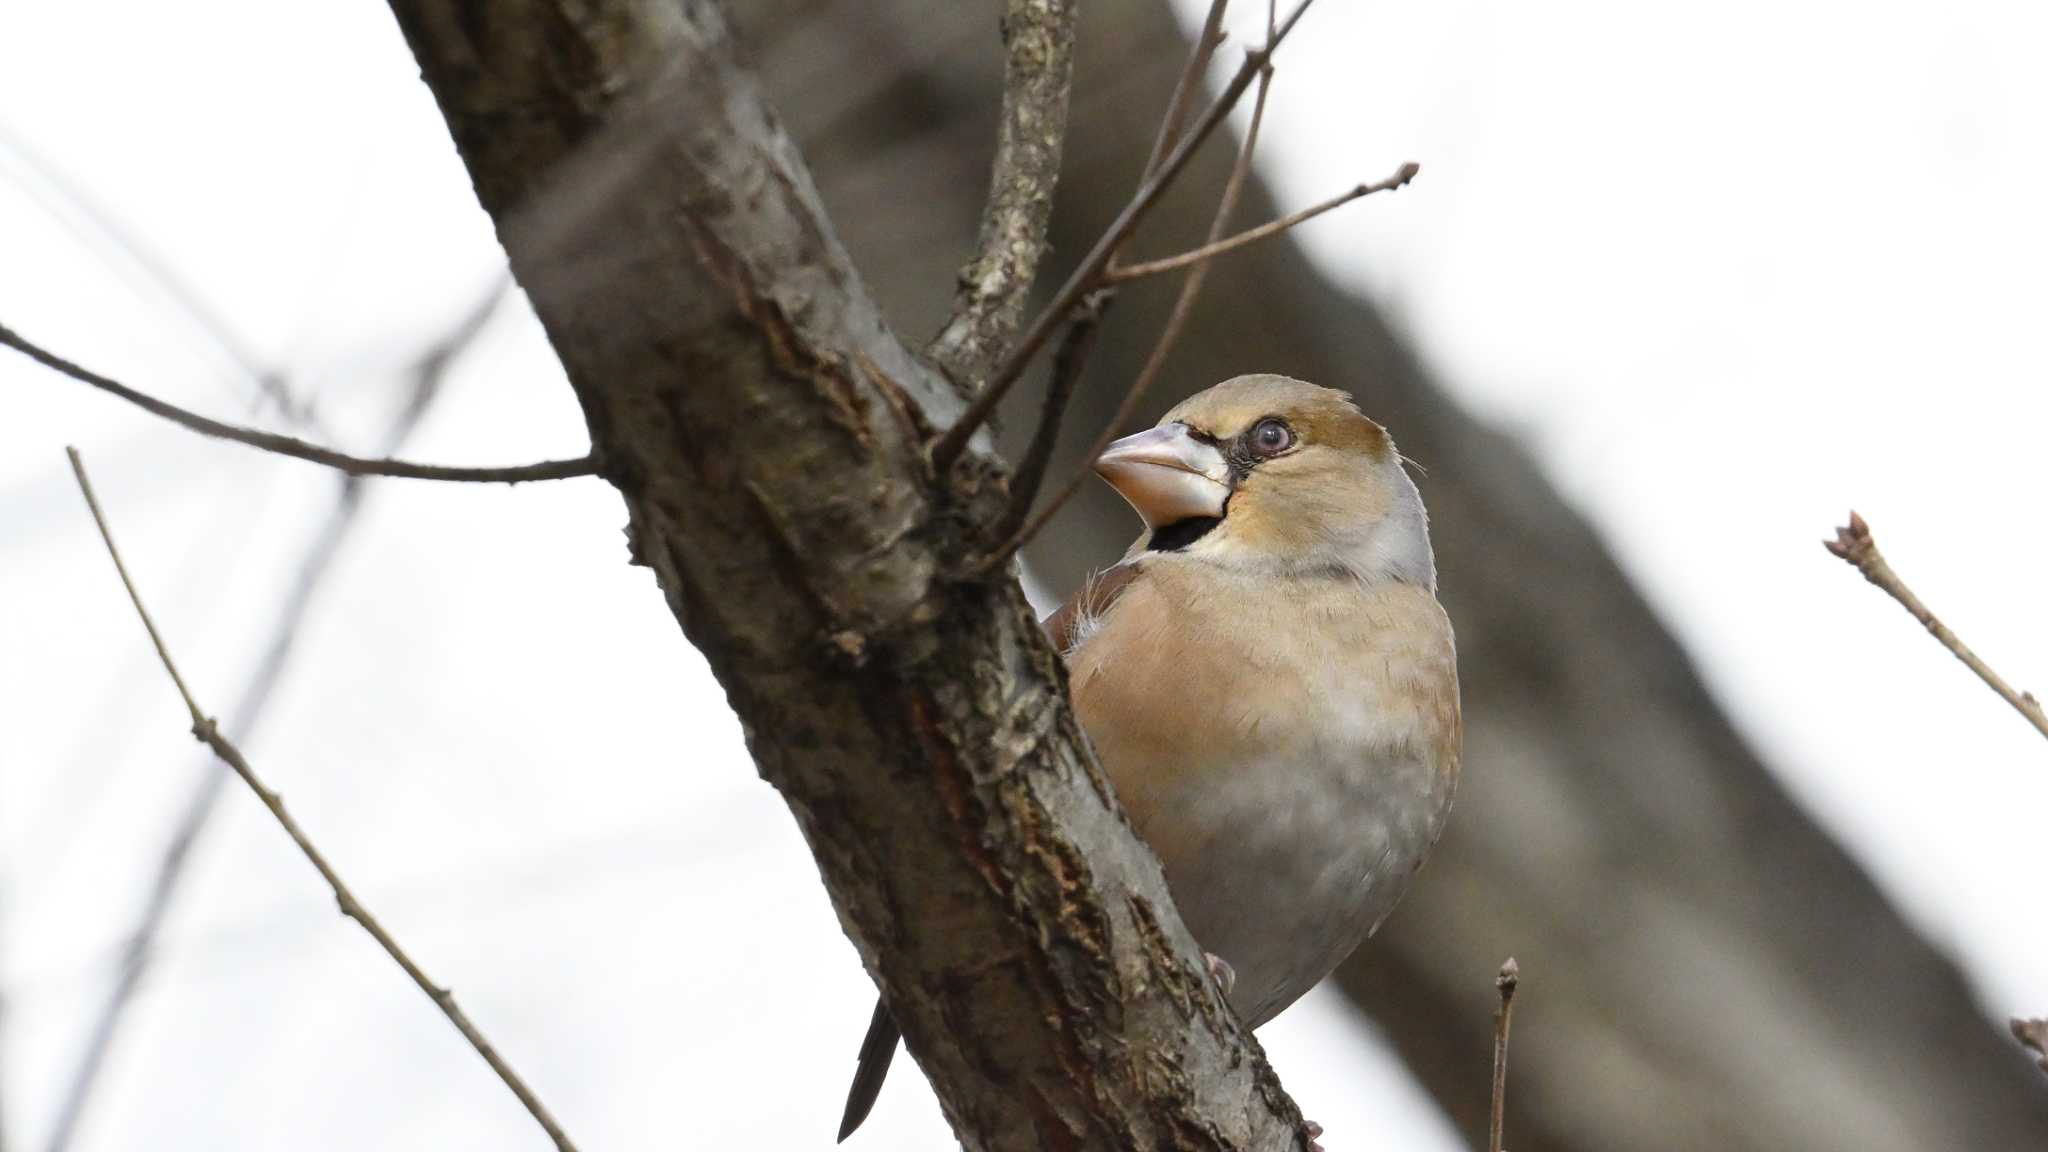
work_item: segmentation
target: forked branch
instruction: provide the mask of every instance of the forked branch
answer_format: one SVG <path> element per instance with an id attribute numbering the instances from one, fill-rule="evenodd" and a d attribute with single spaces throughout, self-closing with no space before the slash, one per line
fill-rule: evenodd
<path id="1" fill-rule="evenodd" d="M 434 984 L 398 942 L 362 904 L 290 814 L 277 793 L 265 786 L 241 752 L 226 738 L 196 702 L 140 596 L 120 554 L 76 448 L 66 449 L 81 491 L 121 581 L 163 665 L 188 710 L 194 736 L 209 747 L 252 790 L 331 888 L 342 913 L 357 922 L 435 1004 L 501 1079 L 562 1152 L 575 1152 L 574 1144 L 525 1081 L 508 1064 L 455 1001 L 452 990 Z"/>
<path id="2" fill-rule="evenodd" d="M 937 473 L 947 472 L 1041 348 L 1087 294 L 1102 286 L 1108 263 L 1159 197 L 1176 179 L 1195 152 L 1236 105 L 1255 80 L 1266 73 L 1271 57 L 1313 0 L 1301 0 L 1285 20 L 1280 21 L 1265 46 L 1249 52 L 1235 75 L 1184 136 L 1177 141 L 1154 173 L 1145 180 L 993 373 L 984 388 L 932 447 L 929 455 Z"/>
<path id="3" fill-rule="evenodd" d="M 1043 508 L 1025 520 L 1022 515 L 1036 498 L 1038 485 L 1014 485 L 1004 524 L 1021 522 L 1023 526 L 995 537 L 999 542 L 969 567 L 972 573 L 985 573 L 1005 562 L 1033 538 L 1085 482 L 1091 464 L 1134 413 L 1139 402 L 1157 378 L 1188 319 L 1205 282 L 1209 265 L 1206 257 L 1193 262 L 1168 319 L 1143 367 L 1129 386 L 1116 411 L 1084 453 L 1082 463 Z M 1207 236 L 1211 244 L 1223 236 L 1249 176 L 1274 73 L 1269 63 L 1259 71 L 1259 84 L 1247 130 L 1221 196 Z M 1268 54 L 1280 35 L 1273 4 L 1269 3 Z"/>

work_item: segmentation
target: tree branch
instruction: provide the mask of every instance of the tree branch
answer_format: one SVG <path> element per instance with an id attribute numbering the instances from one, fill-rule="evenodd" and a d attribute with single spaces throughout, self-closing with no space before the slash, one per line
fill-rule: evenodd
<path id="1" fill-rule="evenodd" d="M 1077 0 L 1009 0 L 1002 25 L 1006 61 L 1001 119 L 990 188 L 979 231 L 977 253 L 961 271 L 952 315 L 926 351 L 956 383 L 972 391 L 1014 340 L 1043 254 L 1063 152 L 1071 83 Z"/>
<path id="2" fill-rule="evenodd" d="M 1495 1021 L 1493 1067 L 1488 1152 L 1503 1152 L 1507 1056 L 1513 1003 L 1519 982 L 1519 966 L 1510 956 L 1502 965 L 1495 983 L 1499 1000 Z"/>
<path id="3" fill-rule="evenodd" d="M 41 348 L 0 323 L 0 343 L 61 374 L 111 394 L 167 420 L 204 435 L 238 442 L 258 449 L 335 468 L 354 476 L 383 476 L 443 481 L 514 483 L 595 475 L 599 468 L 594 456 L 507 467 L 454 467 L 388 459 L 368 459 L 345 454 L 293 437 L 229 424 L 200 415 L 134 389 Z"/>
<path id="4" fill-rule="evenodd" d="M 836 911 L 968 1150 L 1298 1148 L 1300 1115 L 1212 987 L 1151 855 L 1125 822 L 1062 697 L 1057 663 L 1015 581 L 951 579 L 1002 501 L 1001 463 L 964 441 L 950 483 L 935 483 L 923 446 L 964 407 L 955 386 L 910 354 L 885 325 L 827 220 L 808 174 L 709 0 L 468 0 L 393 0 L 392 7 L 581 404 L 641 556 L 750 732 L 750 750 L 804 832 Z"/>
<path id="5" fill-rule="evenodd" d="M 1211 0 L 1202 26 L 1189 46 L 1188 54 L 1161 118 L 1145 165 L 1141 171 L 1141 182 L 1155 174 L 1171 148 L 1178 142 L 1194 93 L 1198 90 L 1204 70 L 1225 37 L 1221 24 L 1229 0 Z"/>
<path id="6" fill-rule="evenodd" d="M 462 1010 L 449 989 L 434 984 L 376 918 L 361 903 L 288 812 L 278 794 L 265 786 L 241 752 L 222 733 L 196 702 L 141 599 L 121 557 L 76 448 L 66 449 L 81 491 L 123 585 L 162 663 L 191 715 L 193 735 L 212 749 L 252 790 L 332 889 L 342 913 L 357 922 L 436 1005 L 514 1094 L 562 1152 L 575 1152 L 575 1147 L 546 1108 Z"/>
<path id="7" fill-rule="evenodd" d="M 1837 539 L 1822 542 L 1831 553 L 1856 567 L 1867 580 L 1887 593 L 1903 607 L 1939 642 L 2045 736 L 2048 736 L 2048 715 L 2032 693 L 2015 690 L 1968 647 L 1928 609 L 1892 569 L 1877 547 L 1866 522 L 1852 510 L 1848 526 L 1837 530 Z"/>
<path id="8" fill-rule="evenodd" d="M 1157 379 L 1189 316 L 1206 280 L 1209 265 L 1206 257 L 1193 262 L 1168 318 L 1145 363 L 1112 416 L 1083 455 L 1081 464 L 1048 503 L 993 549 L 972 563 L 969 572 L 988 572 L 1004 562 L 1034 538 L 1086 481 L 1094 461 L 1134 414 L 1141 399 Z M 1249 124 L 1209 227 L 1207 249 L 1223 235 L 1248 180 L 1274 72 L 1269 62 L 1259 70 L 1259 83 Z M 1038 493 L 1035 485 L 1030 489 L 1017 488 L 1012 491 L 1011 508 L 1029 508 Z M 1278 44 L 1273 4 L 1269 2 L 1268 41 L 1263 57 L 1269 60 L 1271 51 Z M 1294 12 L 1298 18 L 1304 4 Z"/>
<path id="9" fill-rule="evenodd" d="M 192 850 L 210 821 L 228 777 L 208 758 L 179 811 L 144 903 L 122 948 L 118 971 L 61 1098 L 45 1152 L 67 1152 L 101 1081 L 100 1076 L 156 953 L 157 939 L 194 858 Z M 260 660 L 230 716 L 237 728 L 246 733 L 259 724 L 274 689 L 288 666 L 300 634 L 299 625 L 358 518 L 365 486 L 360 477 L 340 474 L 333 506 L 299 562 L 296 580 L 277 617 Z M 441 392 L 450 368 L 474 342 L 512 285 L 507 278 L 494 285 L 462 321 L 417 359 L 407 401 L 384 432 L 382 446 L 387 453 L 397 451 Z M 287 414 L 287 419 L 304 419 L 308 409 L 304 405 Z"/>
<path id="10" fill-rule="evenodd" d="M 1021 526 L 1039 489 L 1057 442 L 1068 402 L 1078 384 L 1097 339 L 1105 313 L 1114 299 L 1113 289 L 1105 289 L 1084 298 L 1055 351 L 1044 398 L 1034 434 L 1010 482 L 1011 496 L 1002 518 L 988 530 L 990 540 L 1004 541 Z"/>
<path id="11" fill-rule="evenodd" d="M 1158 198 L 1173 182 L 1193 154 L 1235 106 L 1254 80 L 1266 73 L 1271 56 L 1313 0 L 1301 0 L 1262 48 L 1249 52 L 1238 72 L 1151 176 L 1146 179 L 998 368 L 994 370 L 984 388 L 931 448 L 930 458 L 937 473 L 947 474 L 976 431 L 989 417 L 1051 334 L 1086 294 L 1102 286 L 1106 266 Z"/>
<path id="12" fill-rule="evenodd" d="M 1149 261 L 1112 267 L 1106 274 L 1106 279 L 1114 285 L 1191 266 L 1293 228 L 1302 223 L 1370 194 L 1402 188 L 1419 173 L 1419 165 L 1409 161 L 1389 177 L 1377 182 L 1360 184 L 1316 204 L 1269 222 L 1177 255 Z"/>

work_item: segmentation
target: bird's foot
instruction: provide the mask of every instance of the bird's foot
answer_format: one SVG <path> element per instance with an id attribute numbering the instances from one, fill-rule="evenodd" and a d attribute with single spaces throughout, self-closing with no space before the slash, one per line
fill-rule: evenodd
<path id="1" fill-rule="evenodd" d="M 1306 1138 L 1306 1146 L 1307 1152 L 1326 1152 L 1317 1140 L 1324 1133 L 1321 1125 L 1313 1121 L 1304 1120 L 1303 1133 Z"/>
<path id="2" fill-rule="evenodd" d="M 1227 999 L 1234 987 L 1236 976 L 1233 968 L 1219 956 L 1205 952 L 1204 957 L 1210 975 Z"/>

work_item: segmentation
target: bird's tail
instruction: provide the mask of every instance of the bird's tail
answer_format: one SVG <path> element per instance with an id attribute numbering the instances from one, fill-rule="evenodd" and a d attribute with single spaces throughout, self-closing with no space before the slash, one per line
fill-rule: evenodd
<path id="1" fill-rule="evenodd" d="M 900 1030 L 884 1003 L 878 1001 L 872 1019 L 859 1053 L 857 1072 L 849 1090 L 837 1141 L 842 1142 L 864 1122 L 878 1097 L 901 1036 Z"/>

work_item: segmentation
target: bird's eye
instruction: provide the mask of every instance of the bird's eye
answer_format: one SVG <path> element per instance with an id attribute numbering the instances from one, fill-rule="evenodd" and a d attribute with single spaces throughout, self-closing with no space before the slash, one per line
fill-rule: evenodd
<path id="1" fill-rule="evenodd" d="M 1284 451 L 1294 444 L 1294 434 L 1285 422 L 1276 418 L 1268 418 L 1255 426 L 1248 437 L 1248 448 L 1258 456 L 1272 456 Z"/>

